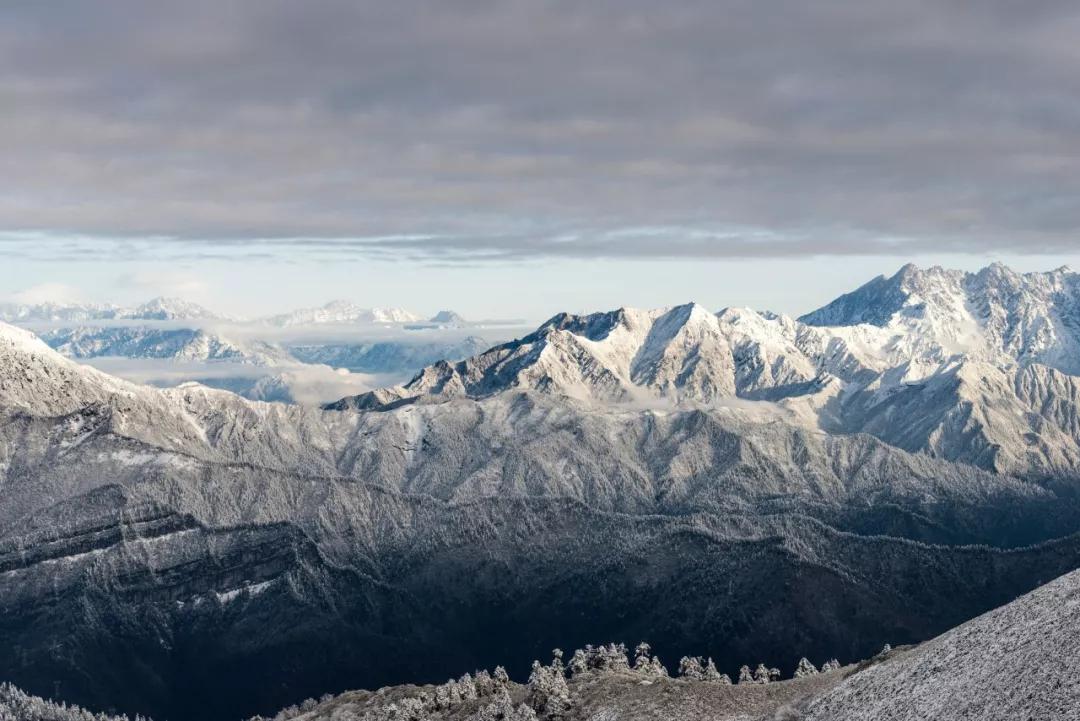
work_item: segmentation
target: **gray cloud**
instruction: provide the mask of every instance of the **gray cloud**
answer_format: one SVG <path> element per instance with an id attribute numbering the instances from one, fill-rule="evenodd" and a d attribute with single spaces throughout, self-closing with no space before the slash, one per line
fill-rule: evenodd
<path id="1" fill-rule="evenodd" d="M 458 262 L 544 257 L 706 257 L 1004 250 L 1062 252 L 1080 248 L 1080 7 L 1066 2 L 841 1 L 813 2 L 598 0 L 590 3 L 524 0 L 353 2 L 105 2 L 7 2 L 0 16 L 0 229 L 76 237 L 33 243 L 11 232 L 3 248 L 40 257 L 92 258 L 103 237 L 114 252 L 247 257 L 299 253 L 335 258 L 351 255 Z"/>

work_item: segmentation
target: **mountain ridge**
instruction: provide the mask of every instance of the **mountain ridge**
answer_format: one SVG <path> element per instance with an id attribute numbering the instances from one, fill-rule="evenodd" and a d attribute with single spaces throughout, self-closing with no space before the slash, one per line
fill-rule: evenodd
<path id="1" fill-rule="evenodd" d="M 325 409 L 250 401 L 196 384 L 161 390 L 122 381 L 64 358 L 28 332 L 0 323 L 0 556 L 0 641 L 26 650 L 20 661 L 0 658 L 0 675 L 38 694 L 62 677 L 74 702 L 96 704 L 121 698 L 128 708 L 185 719 L 222 719 L 275 708 L 360 678 L 381 684 L 433 677 L 494 659 L 527 665 L 537 643 L 566 647 L 596 639 L 651 636 L 662 647 L 710 655 L 725 669 L 754 653 L 863 657 L 884 643 L 922 641 L 1077 566 L 1076 378 L 1030 358 L 989 362 L 986 355 L 952 353 L 918 325 L 816 327 L 786 317 L 729 307 L 715 314 L 693 303 L 669 308 L 555 316 L 531 333 L 458 362 L 433 363 L 407 384 L 345 399 Z M 267 660 L 290 648 L 311 662 L 287 668 Z M 221 699 L 209 713 L 191 706 L 200 697 Z M 454 651 L 428 658 L 431 644 Z M 66 643 L 62 659 L 48 651 Z"/>

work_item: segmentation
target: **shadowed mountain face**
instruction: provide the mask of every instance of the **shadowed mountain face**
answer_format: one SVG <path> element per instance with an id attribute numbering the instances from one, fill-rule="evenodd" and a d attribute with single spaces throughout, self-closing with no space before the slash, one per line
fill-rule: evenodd
<path id="1" fill-rule="evenodd" d="M 377 691 L 353 690 L 285 708 L 274 718 L 307 721 L 398 721 L 403 718 L 419 721 L 483 721 L 508 718 L 532 721 L 558 719 L 565 721 L 683 719 L 706 721 L 773 721 L 783 719 L 867 721 L 947 718 L 956 721 L 1013 721 L 1017 719 L 1073 719 L 1080 697 L 1080 657 L 1075 651 L 1076 622 L 1080 609 L 1080 575 L 1074 571 L 920 645 L 884 649 L 856 664 L 841 666 L 833 660 L 819 669 L 803 657 L 790 678 L 791 664 L 774 670 L 785 680 L 766 682 L 760 673 L 733 684 L 709 663 L 705 666 L 681 663 L 677 678 L 657 666 L 659 659 L 647 645 L 638 646 L 633 663 L 618 645 L 575 651 L 568 665 L 557 659 L 550 666 L 534 664 L 527 686 L 484 671 L 441 684 L 385 686 Z M 9 684 L 0 684 L 0 717 L 29 721 L 114 721 L 27 695 Z M 190 716 L 219 712 L 220 695 L 188 699 Z M 250 617 L 259 617 L 254 603 L 241 609 Z M 220 608 L 203 617 L 221 619 Z M 232 678 L 247 677 L 234 671 Z"/>
<path id="2" fill-rule="evenodd" d="M 628 639 L 647 634 L 669 659 L 684 653 L 708 653 L 731 675 L 748 659 L 787 660 L 793 648 L 816 658 L 856 659 L 872 654 L 887 638 L 897 644 L 925 639 L 1037 585 L 1074 565 L 1079 550 L 1074 539 L 1031 550 L 1004 552 L 983 548 L 955 549 L 839 534 L 808 519 L 698 516 L 676 519 L 599 514 L 574 503 L 521 500 L 452 507 L 419 499 L 406 501 L 375 493 L 363 499 L 366 507 L 412 525 L 407 544 L 382 543 L 348 565 L 334 563 L 304 536 L 280 525 L 210 530 L 154 509 L 117 510 L 118 524 L 53 541 L 35 557 L 17 560 L 5 553 L 4 641 L 20 652 L 3 660 L 0 672 L 22 687 L 51 695 L 59 682 L 62 697 L 93 707 L 143 711 L 170 718 L 237 718 L 331 691 L 411 681 L 438 682 L 465 669 L 507 664 L 513 677 L 525 678 L 530 660 L 549 646 L 571 647 L 604 637 Z"/>
<path id="3" fill-rule="evenodd" d="M 192 385 L 163 391 L 129 384 L 64 359 L 27 333 L 0 325 L 0 645 L 17 650 L 0 660 L 0 676 L 30 690 L 90 705 L 180 720 L 238 718 L 328 691 L 446 677 L 467 668 L 509 663 L 513 675 L 553 646 L 648 638 L 664 658 L 710 654 L 729 674 L 749 659 L 867 656 L 883 644 L 923 640 L 1080 565 L 1077 545 L 1075 381 L 1064 364 L 1045 363 L 1071 342 L 1066 331 L 1040 336 L 1013 291 L 987 294 L 979 312 L 934 270 L 917 282 L 879 281 L 886 297 L 872 324 L 823 327 L 747 311 L 708 312 L 698 306 L 553 318 L 533 334 L 458 363 L 437 363 L 406 385 L 342 400 L 324 410 L 255 402 Z M 1022 292 L 1071 285 L 1047 276 L 1016 281 Z M 1052 289 L 1044 314 L 1064 320 L 1067 303 Z"/>

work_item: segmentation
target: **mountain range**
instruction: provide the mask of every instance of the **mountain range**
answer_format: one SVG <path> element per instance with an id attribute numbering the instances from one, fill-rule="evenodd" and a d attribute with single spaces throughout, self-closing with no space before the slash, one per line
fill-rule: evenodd
<path id="1" fill-rule="evenodd" d="M 1021 275 L 999 265 L 972 274 L 908 266 L 799 319 L 742 309 L 711 312 L 693 303 L 670 308 L 556 316 L 528 335 L 457 361 L 432 362 L 407 383 L 345 398 L 320 408 L 254 402 L 194 384 L 161 390 L 129 383 L 77 364 L 21 329 L 0 325 L 0 644 L 18 651 L 0 659 L 0 676 L 34 693 L 53 693 L 94 708 L 146 712 L 176 720 L 238 718 L 344 688 L 445 678 L 447 674 L 503 662 L 517 676 L 542 649 L 648 637 L 663 656 L 709 655 L 729 674 L 746 658 L 785 658 L 795 653 L 852 661 L 869 656 L 884 644 L 923 641 L 1080 566 L 1076 354 L 1080 277 L 1067 270 Z"/>
<path id="2" fill-rule="evenodd" d="M 83 360 L 129 379 L 170 387 L 189 380 L 229 390 L 253 399 L 292 402 L 326 401 L 354 389 L 405 378 L 438 359 L 468 357 L 490 345 L 478 336 L 464 335 L 471 324 L 453 311 L 441 311 L 429 321 L 401 309 L 366 309 L 342 300 L 325 306 L 255 321 L 245 321 L 219 316 L 196 304 L 177 299 L 158 298 L 131 309 L 110 305 L 0 305 L 0 319 L 35 329 L 43 340 L 66 357 Z M 486 331 L 504 337 L 504 330 Z"/>
<path id="3" fill-rule="evenodd" d="M 57 303 L 52 302 L 39 304 L 9 303 L 0 303 L 0 320 L 11 323 L 48 322 L 81 323 L 90 321 L 113 320 L 169 321 L 178 320 L 226 320 L 226 316 L 221 316 L 195 303 L 178 298 L 158 297 L 134 307 L 125 307 L 109 304 Z"/>
<path id="4" fill-rule="evenodd" d="M 110 304 L 80 303 L 24 303 L 10 302 L 0 303 L 0 321 L 17 324 L 26 323 L 87 323 L 97 321 L 236 321 L 237 319 L 216 313 L 196 303 L 175 297 L 158 297 L 138 305 L 129 307 Z M 387 307 L 366 308 L 347 300 L 334 300 L 320 307 L 299 309 L 288 313 L 256 319 L 257 323 L 281 327 L 339 324 L 385 324 L 396 325 L 412 323 L 460 326 L 468 323 L 462 316 L 452 310 L 441 310 L 430 319 L 403 308 Z"/>

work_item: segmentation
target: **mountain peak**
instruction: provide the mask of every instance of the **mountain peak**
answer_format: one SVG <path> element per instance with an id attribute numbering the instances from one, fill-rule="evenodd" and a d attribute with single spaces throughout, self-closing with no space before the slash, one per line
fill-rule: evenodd
<path id="1" fill-rule="evenodd" d="M 315 308 L 304 308 L 263 320 L 271 325 L 286 326 L 336 324 L 401 323 L 419 322 L 423 320 L 422 316 L 401 308 L 385 307 L 365 308 L 351 301 L 343 299 L 337 299 Z"/>
<path id="2" fill-rule="evenodd" d="M 143 320 L 212 320 L 221 318 L 217 314 L 198 304 L 178 297 L 158 296 L 132 309 L 120 311 L 115 315 L 119 318 Z"/>
<path id="3" fill-rule="evenodd" d="M 322 308 L 331 310 L 346 309 L 358 308 L 359 306 L 350 300 L 338 298 L 340 299 L 333 299 L 325 303 Z"/>
<path id="4" fill-rule="evenodd" d="M 844 326 L 864 324 L 883 326 L 903 307 L 911 293 L 911 287 L 923 276 L 923 271 L 909 262 L 891 277 L 878 276 L 855 290 L 842 295 L 830 303 L 799 318 L 800 322 L 814 326 Z"/>
<path id="5" fill-rule="evenodd" d="M 431 317 L 430 322 L 440 324 L 462 324 L 466 323 L 466 319 L 453 310 L 441 310 Z"/>
<path id="6" fill-rule="evenodd" d="M 891 278 L 901 281 L 921 274 L 923 271 L 919 266 L 912 262 L 908 262 L 901 267 Z M 880 276 L 883 278 L 886 276 Z"/>

